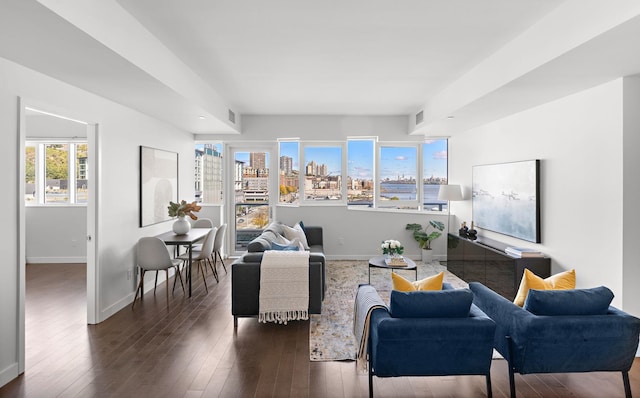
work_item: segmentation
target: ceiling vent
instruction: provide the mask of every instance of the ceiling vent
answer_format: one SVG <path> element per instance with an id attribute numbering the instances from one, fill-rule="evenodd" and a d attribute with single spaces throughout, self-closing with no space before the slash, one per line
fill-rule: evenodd
<path id="1" fill-rule="evenodd" d="M 423 111 L 421 111 L 417 113 L 415 117 L 415 124 L 418 125 L 422 123 L 424 118 L 424 116 Z"/>
<path id="2" fill-rule="evenodd" d="M 228 113 L 228 120 L 235 125 L 236 121 L 235 113 L 231 110 L 229 108 Z"/>

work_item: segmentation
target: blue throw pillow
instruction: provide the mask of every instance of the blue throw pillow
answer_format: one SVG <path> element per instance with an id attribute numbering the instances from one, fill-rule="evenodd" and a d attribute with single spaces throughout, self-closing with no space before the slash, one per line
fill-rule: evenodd
<path id="1" fill-rule="evenodd" d="M 602 286 L 596 288 L 584 289 L 556 290 L 530 290 L 525 301 L 524 309 L 536 315 L 554 316 L 573 315 L 606 315 L 610 304 L 614 296 L 613 292 L 606 287 Z"/>
<path id="2" fill-rule="evenodd" d="M 436 291 L 422 291 L 402 292 L 394 290 L 391 292 L 390 305 L 390 312 L 392 317 L 397 318 L 452 318 L 467 317 L 473 300 L 473 294 L 470 290 L 466 289 L 456 289 Z"/>
<path id="3" fill-rule="evenodd" d="M 271 250 L 282 251 L 299 251 L 299 246 L 295 244 L 287 245 L 285 245 L 279 244 L 275 242 L 271 242 Z"/>

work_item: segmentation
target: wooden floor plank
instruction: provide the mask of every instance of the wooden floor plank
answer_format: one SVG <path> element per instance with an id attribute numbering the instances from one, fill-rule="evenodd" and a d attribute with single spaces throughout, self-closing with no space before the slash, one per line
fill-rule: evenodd
<path id="1" fill-rule="evenodd" d="M 99 325 L 86 325 L 86 270 L 84 265 L 70 264 L 27 265 L 26 336 L 26 373 L 0 389 L 0 397 L 188 397 L 368 397 L 368 374 L 356 371 L 355 362 L 309 362 L 309 321 L 292 322 L 287 325 L 259 324 L 256 318 L 242 318 L 235 330 L 230 312 L 230 275 L 221 270 L 219 284 L 208 274 L 209 293 L 205 291 L 202 281 L 194 272 L 193 296 L 188 299 L 179 287 L 170 297 L 169 308 L 165 300 L 165 283 L 158 286 L 155 296 L 151 291 L 132 309 L 128 306 Z M 518 397 L 624 397 L 621 373 L 598 372 L 573 374 L 516 375 Z M 484 376 L 445 377 L 374 378 L 375 397 L 483 397 L 486 393 Z M 509 397 L 509 386 L 506 360 L 493 360 L 491 373 L 494 397 Z M 640 397 L 640 359 L 636 359 L 630 374 L 632 393 Z"/>

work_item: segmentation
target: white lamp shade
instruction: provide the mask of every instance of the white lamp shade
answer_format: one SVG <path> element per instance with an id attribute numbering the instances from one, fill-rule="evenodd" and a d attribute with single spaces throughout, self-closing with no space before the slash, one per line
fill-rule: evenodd
<path id="1" fill-rule="evenodd" d="M 448 185 L 440 185 L 439 193 L 438 198 L 439 200 L 454 201 L 459 201 L 463 200 L 461 186 L 456 184 L 452 184 Z"/>

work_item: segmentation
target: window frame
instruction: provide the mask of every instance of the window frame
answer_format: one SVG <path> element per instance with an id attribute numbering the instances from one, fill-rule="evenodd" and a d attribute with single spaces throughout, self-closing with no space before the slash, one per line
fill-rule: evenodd
<path id="1" fill-rule="evenodd" d="M 87 201 L 83 202 L 78 202 L 77 187 L 77 170 L 76 170 L 78 150 L 78 145 L 88 145 L 88 139 L 29 139 L 25 141 L 25 152 L 27 147 L 35 147 L 34 161 L 35 165 L 34 187 L 35 191 L 35 201 L 28 201 L 23 198 L 26 207 L 50 207 L 87 206 Z M 46 189 L 46 184 L 47 180 L 46 175 L 46 147 L 49 145 L 67 145 L 67 174 L 68 200 L 64 202 L 47 202 Z M 23 176 L 23 183 L 26 183 L 26 176 Z"/>
<path id="2" fill-rule="evenodd" d="M 300 156 L 302 160 L 300 164 L 300 205 L 316 205 L 331 206 L 347 206 L 346 173 L 346 141 L 300 141 Z M 305 150 L 308 148 L 319 148 L 322 147 L 339 147 L 341 151 L 341 157 L 340 161 L 341 165 L 340 175 L 341 181 L 340 191 L 341 195 L 341 199 L 323 200 L 310 200 L 306 199 L 305 185 L 306 173 L 304 170 L 306 166 Z"/>
<path id="3" fill-rule="evenodd" d="M 422 189 L 422 142 L 400 142 L 382 141 L 377 143 L 375 154 L 376 158 L 375 163 L 377 166 L 375 172 L 375 186 L 373 207 L 378 210 L 411 211 L 422 211 L 423 194 Z M 408 148 L 414 148 L 416 151 L 415 169 L 416 189 L 416 200 L 402 200 L 394 201 L 394 207 L 382 207 L 380 197 L 382 180 L 381 175 L 382 162 L 381 157 L 382 148 L 393 148 L 391 147 Z"/>

